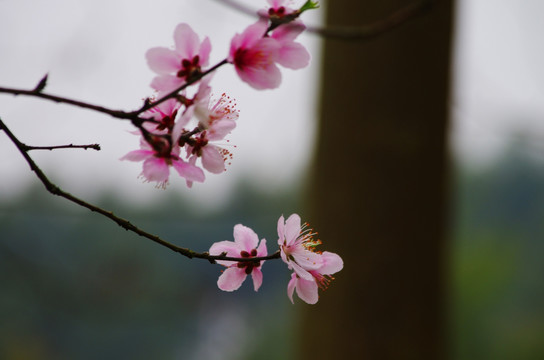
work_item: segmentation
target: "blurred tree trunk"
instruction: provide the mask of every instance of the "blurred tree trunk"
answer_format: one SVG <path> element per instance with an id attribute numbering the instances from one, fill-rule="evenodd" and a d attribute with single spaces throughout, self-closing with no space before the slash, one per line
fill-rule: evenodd
<path id="1" fill-rule="evenodd" d="M 325 242 L 323 248 L 338 253 L 344 258 L 345 266 L 315 306 L 304 306 L 298 359 L 447 359 L 446 336 L 445 292 L 448 286 L 446 244 L 448 168 L 446 138 L 448 119 L 453 0 L 437 0 L 429 12 L 375 39 L 362 42 L 326 40 L 324 48 L 323 81 L 320 106 L 321 116 L 317 154 L 311 179 L 310 222 Z M 326 5 L 328 25 L 363 25 L 382 18 L 408 4 L 411 0 L 329 0 Z"/>

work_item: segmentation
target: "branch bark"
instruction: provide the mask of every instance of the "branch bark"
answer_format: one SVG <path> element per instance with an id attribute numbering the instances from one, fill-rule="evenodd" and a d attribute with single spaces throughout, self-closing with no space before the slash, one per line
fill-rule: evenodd
<path id="1" fill-rule="evenodd" d="M 189 249 L 177 246 L 136 226 L 126 219 L 119 217 L 113 213 L 83 200 L 65 191 L 50 181 L 43 171 L 39 167 L 28 153 L 29 147 L 18 139 L 11 131 L 4 122 L 0 118 L 0 130 L 3 130 L 7 136 L 17 148 L 35 174 L 49 193 L 66 199 L 76 204 L 106 217 L 125 229 L 150 240 L 173 251 L 189 258 L 196 258 L 208 260 L 209 262 L 214 263 L 218 260 L 233 261 L 239 262 L 268 260 L 281 258 L 279 250 L 273 254 L 263 257 L 254 257 L 246 258 L 228 257 L 224 255 L 211 255 L 206 252 L 199 253 Z"/>

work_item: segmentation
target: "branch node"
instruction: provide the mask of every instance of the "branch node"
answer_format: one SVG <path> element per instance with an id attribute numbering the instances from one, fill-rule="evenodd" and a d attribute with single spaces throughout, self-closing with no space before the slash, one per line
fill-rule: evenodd
<path id="1" fill-rule="evenodd" d="M 41 79 L 37 85 L 32 91 L 36 93 L 39 93 L 43 91 L 47 84 L 48 77 L 48 73 L 46 73 L 44 77 Z"/>

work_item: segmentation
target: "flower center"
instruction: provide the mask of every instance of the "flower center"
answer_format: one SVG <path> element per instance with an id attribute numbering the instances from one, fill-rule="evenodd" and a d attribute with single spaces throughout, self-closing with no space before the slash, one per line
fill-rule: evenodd
<path id="1" fill-rule="evenodd" d="M 271 7 L 268 11 L 269 16 L 273 17 L 277 17 L 280 18 L 284 16 L 286 11 L 285 7 L 281 6 L 276 9 L 272 8 Z"/>
<path id="2" fill-rule="evenodd" d="M 161 136 L 150 135 L 149 139 L 146 139 L 151 146 L 155 152 L 154 156 L 160 158 L 171 159 L 171 150 L 172 150 L 170 142 L 165 138 Z"/>
<path id="3" fill-rule="evenodd" d="M 235 53 L 234 58 L 234 62 L 235 66 L 242 69 L 248 66 L 249 63 L 247 53 L 248 55 L 248 49 L 238 48 Z"/>
<path id="4" fill-rule="evenodd" d="M 208 144 L 208 140 L 206 137 L 206 131 L 204 131 L 197 137 L 193 139 L 191 139 L 192 141 L 193 142 L 189 144 L 193 147 L 191 153 L 200 157 L 202 154 L 202 148 Z"/>
<path id="5" fill-rule="evenodd" d="M 241 262 L 238 262 L 237 265 L 238 268 L 245 268 L 245 272 L 248 276 L 252 272 L 254 268 L 256 268 L 260 266 L 260 261 L 245 261 Z M 248 251 L 242 250 L 240 253 L 240 257 L 245 258 L 257 257 L 257 249 L 252 249 L 251 252 L 246 252 Z"/>
<path id="6" fill-rule="evenodd" d="M 165 130 L 165 128 L 169 132 L 172 130 L 175 123 L 175 119 L 178 110 L 174 110 L 171 115 L 165 115 L 160 121 L 156 128 L 158 130 Z"/>
<path id="7" fill-rule="evenodd" d="M 315 279 L 316 283 L 321 290 L 326 290 L 328 287 L 331 281 L 335 278 L 329 275 L 323 275 L 316 271 L 310 271 L 310 272 Z"/>
<path id="8" fill-rule="evenodd" d="M 184 78 L 188 81 L 192 78 L 201 74 L 201 68 L 199 62 L 199 55 L 195 55 L 192 60 L 186 59 L 181 60 L 181 69 L 177 73 L 177 77 Z"/>
<path id="9" fill-rule="evenodd" d="M 320 253 L 320 252 L 316 250 L 317 246 L 323 244 L 320 239 L 314 240 L 313 236 L 319 234 L 309 227 L 309 223 L 305 222 L 301 227 L 301 229 L 298 239 L 297 237 L 297 242 L 301 242 L 305 249 L 310 251 Z"/>

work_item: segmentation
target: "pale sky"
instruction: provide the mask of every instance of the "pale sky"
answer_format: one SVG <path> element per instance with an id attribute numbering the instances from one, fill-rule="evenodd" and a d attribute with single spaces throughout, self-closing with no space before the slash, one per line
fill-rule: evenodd
<path id="1" fill-rule="evenodd" d="M 458 18 L 454 96 L 452 103 L 453 126 L 452 143 L 455 154 L 466 163 L 474 165 L 484 165 L 488 161 L 496 159 L 513 140 L 523 138 L 524 144 L 533 157 L 544 159 L 544 65 L 544 42 L 541 37 L 544 32 L 544 22 L 541 17 L 544 12 L 544 2 L 540 0 L 464 0 L 459 3 Z"/>
<path id="2" fill-rule="evenodd" d="M 226 58 L 231 37 L 254 21 L 250 18 L 210 0 L 161 0 L 145 2 L 125 0 L 0 0 L 0 85 L 32 89 L 46 72 L 50 74 L 46 92 L 129 111 L 138 107 L 141 99 L 152 94 L 149 84 L 154 74 L 147 68 L 144 55 L 151 46 L 173 46 L 172 33 L 178 23 L 187 21 L 201 37 L 209 36 L 212 44 L 211 64 Z M 537 154 L 544 154 L 544 104 L 542 100 L 544 93 L 544 45 L 539 36 L 544 32 L 544 2 L 537 0 L 464 0 L 459 2 L 455 65 L 455 87 L 452 102 L 452 145 L 455 155 L 465 161 L 481 164 L 498 156 L 514 134 L 527 133 Z M 173 173 L 167 192 L 183 192 L 196 200 L 212 206 L 226 199 L 234 183 L 242 176 L 257 187 L 273 192 L 296 181 L 306 169 L 314 145 L 320 42 L 314 35 L 301 35 L 298 40 L 309 48 L 313 58 L 310 67 L 297 71 L 282 69 L 283 81 L 280 88 L 272 91 L 256 91 L 240 81 L 231 67 L 221 68 L 211 84 L 216 94 L 226 93 L 237 100 L 240 117 L 237 127 L 230 136 L 234 158 L 226 173 L 219 175 L 207 174 L 206 182 L 187 189 L 183 180 Z M 139 202 L 150 201 L 161 191 L 137 178 L 142 164 L 118 161 L 120 157 L 138 147 L 138 138 L 127 131 L 133 130 L 129 123 L 77 108 L 36 99 L 0 95 L 0 116 L 23 142 L 34 145 L 77 144 L 100 143 L 103 151 L 63 150 L 52 152 L 32 152 L 34 158 L 51 179 L 67 191 L 86 197 L 96 195 L 104 188 L 113 188 L 119 196 Z M 11 199 L 37 180 L 5 135 L 0 134 L 0 200 Z M 303 19 L 309 24 L 320 24 L 320 10 L 306 13 Z M 248 4 L 266 3 L 246 0 Z"/>
<path id="3" fill-rule="evenodd" d="M 153 94 L 149 84 L 154 74 L 148 69 L 144 55 L 149 48 L 157 46 L 173 46 L 172 32 L 178 23 L 187 22 L 201 37 L 208 36 L 212 44 L 210 64 L 217 63 L 227 56 L 231 37 L 256 20 L 211 0 L 162 0 L 150 2 L 138 2 L 126 0 L 0 0 L 0 85 L 31 89 L 45 73 L 50 73 L 46 92 L 111 107 L 132 110 L 141 105 L 141 99 Z M 226 93 L 237 100 L 240 116 L 237 127 L 228 138 L 236 148 L 230 148 L 234 158 L 226 173 L 217 175 L 207 173 L 207 181 L 188 190 L 183 179 L 173 173 L 168 191 L 191 193 L 193 198 L 212 204 L 225 198 L 232 186 L 240 177 L 244 177 L 257 187 L 272 192 L 291 184 L 305 171 L 312 147 L 316 118 L 315 109 L 319 62 L 319 39 L 302 34 L 299 39 L 309 50 L 313 58 L 309 67 L 296 71 L 282 69 L 283 81 L 278 90 L 256 91 L 240 81 L 231 66 L 225 66 L 217 72 L 211 84 L 215 95 Z M 126 153 L 138 148 L 138 137 L 128 133 L 132 128 L 129 123 L 67 105 L 59 105 L 36 99 L 0 95 L 0 115 L 12 130 L 24 142 L 35 145 L 78 143 L 100 143 L 102 151 L 63 150 L 56 152 L 31 153 L 44 171 L 65 190 L 86 196 L 97 194 L 104 187 L 114 187 L 119 194 L 128 198 L 150 200 L 159 192 L 152 184 L 143 184 L 137 177 L 141 171 L 141 164 L 117 160 Z M 0 162 L 1 166 L 0 199 L 12 197 L 36 180 L 20 156 L 4 136 L 0 136 Z M 306 13 L 305 20 L 313 25 L 319 22 L 321 14 L 315 11 Z"/>

